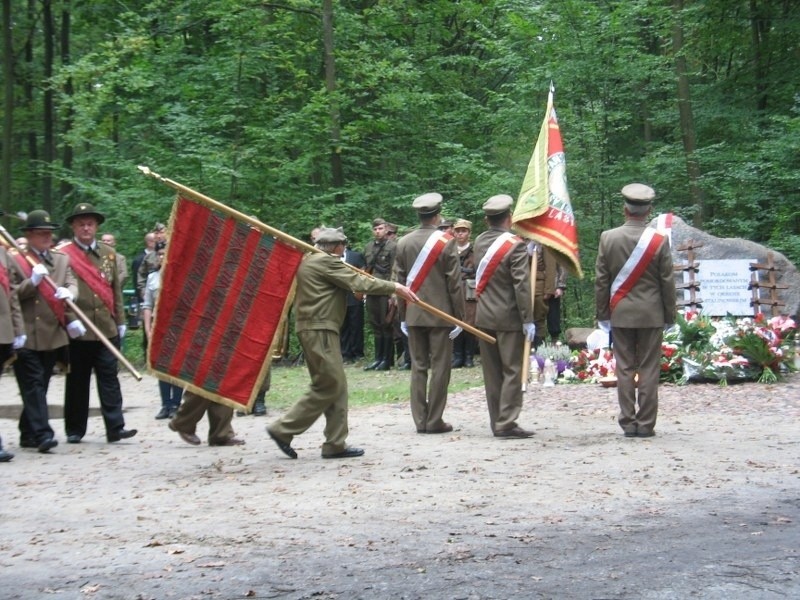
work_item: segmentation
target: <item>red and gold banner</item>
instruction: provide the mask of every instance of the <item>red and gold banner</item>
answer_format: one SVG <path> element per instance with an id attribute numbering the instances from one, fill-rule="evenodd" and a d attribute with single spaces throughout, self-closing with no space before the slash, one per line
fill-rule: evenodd
<path id="1" fill-rule="evenodd" d="M 548 97 L 547 111 L 527 170 L 513 216 L 514 229 L 522 236 L 547 246 L 556 252 L 560 262 L 577 277 L 582 277 L 578 248 L 577 229 L 567 187 L 565 155 L 553 101 L 554 89 L 551 85 Z"/>
<path id="2" fill-rule="evenodd" d="M 178 196 L 170 221 L 170 236 L 161 276 L 161 287 L 156 304 L 153 336 L 148 348 L 148 364 L 158 378 L 181 386 L 220 403 L 238 408 L 251 406 L 269 369 L 273 346 L 278 342 L 278 332 L 292 300 L 295 275 L 303 256 L 300 249 L 276 239 L 243 221 L 190 199 Z"/>

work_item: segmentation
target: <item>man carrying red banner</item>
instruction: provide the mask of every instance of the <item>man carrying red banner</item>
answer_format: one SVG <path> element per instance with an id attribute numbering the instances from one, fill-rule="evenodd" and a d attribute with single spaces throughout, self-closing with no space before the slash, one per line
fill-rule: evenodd
<path id="1" fill-rule="evenodd" d="M 455 237 L 440 229 L 442 196 L 437 193 L 428 193 L 416 198 L 412 205 L 418 215 L 420 226 L 401 238 L 398 243 L 395 264 L 396 280 L 410 288 L 426 303 L 463 321 L 465 311 L 464 298 L 461 283 L 461 270 Z M 401 330 L 408 337 L 411 360 L 411 412 L 418 433 L 438 434 L 453 431 L 453 426 L 442 419 L 446 404 L 452 362 L 453 340 L 463 331 L 460 326 L 453 327 L 441 318 L 412 304 L 400 303 Z"/>
<path id="2" fill-rule="evenodd" d="M 625 224 L 601 234 L 595 270 L 596 317 L 600 328 L 611 334 L 616 362 L 617 392 L 620 409 L 618 421 L 626 437 L 653 437 L 657 418 L 661 349 L 664 328 L 674 324 L 676 316 L 676 293 L 670 248 L 666 236 L 646 226 L 655 196 L 653 188 L 635 182 L 623 188 Z"/>
<path id="3" fill-rule="evenodd" d="M 482 206 L 489 229 L 475 239 L 475 260 L 478 265 L 476 276 L 476 292 L 478 299 L 475 325 L 498 340 L 495 345 L 480 339 L 480 355 L 491 430 L 496 438 L 528 438 L 534 433 L 522 428 L 517 424 L 523 401 L 522 382 L 523 348 L 526 337 L 532 343 L 536 334 L 530 288 L 529 258 L 525 241 L 510 232 L 513 200 L 509 195 L 497 195 L 488 199 Z"/>
<path id="4" fill-rule="evenodd" d="M 49 422 L 47 393 L 54 368 L 58 361 L 65 361 L 69 339 L 66 332 L 67 320 L 63 299 L 73 300 L 79 291 L 67 255 L 51 249 L 53 234 L 60 226 L 51 222 L 49 214 L 43 210 L 34 210 L 28 214 L 22 229 L 29 242 L 25 255 L 11 249 L 11 276 L 16 285 L 27 336 L 25 344 L 17 350 L 17 359 L 13 365 L 23 403 L 19 424 L 21 447 L 37 448 L 40 453 L 46 453 L 58 444 Z M 56 287 L 52 286 L 45 278 L 53 282 Z"/>
<path id="5" fill-rule="evenodd" d="M 121 284 L 117 270 L 116 253 L 111 247 L 96 240 L 97 228 L 106 218 L 89 203 L 79 203 L 66 219 L 72 228 L 74 239 L 64 243 L 58 249 L 69 256 L 71 265 L 78 281 L 78 295 L 74 303 L 93 323 L 102 334 L 118 347 L 126 331 Z M 80 321 L 68 319 L 67 331 L 71 339 L 69 346 L 70 371 L 66 378 L 64 417 L 68 443 L 80 443 L 86 433 L 88 421 L 91 375 L 93 370 L 97 381 L 98 394 L 108 442 L 114 442 L 133 437 L 138 431 L 134 429 L 126 430 L 122 409 L 122 397 L 118 376 L 118 364 L 116 356 L 103 344 L 93 331 L 88 331 Z"/>
<path id="6" fill-rule="evenodd" d="M 341 260 L 347 239 L 341 229 L 323 228 L 316 239 L 316 247 L 323 251 L 306 256 L 297 271 L 295 305 L 296 332 L 301 345 L 311 381 L 308 391 L 282 416 L 267 427 L 267 432 L 283 453 L 295 460 L 298 454 L 291 446 L 292 439 L 309 429 L 322 414 L 326 420 L 322 457 L 328 459 L 357 457 L 364 454 L 363 449 L 347 446 L 348 424 L 348 389 L 340 347 L 339 332 L 345 316 L 347 291 L 389 295 L 396 293 L 408 301 L 415 302 L 418 298 L 409 288 L 398 283 L 365 276 L 354 271 Z"/>

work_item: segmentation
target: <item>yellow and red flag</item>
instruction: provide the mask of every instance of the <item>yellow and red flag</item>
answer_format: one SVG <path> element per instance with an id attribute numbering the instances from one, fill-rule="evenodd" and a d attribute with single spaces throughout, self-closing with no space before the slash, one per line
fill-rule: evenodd
<path id="1" fill-rule="evenodd" d="M 548 97 L 547 110 L 522 186 L 512 218 L 514 230 L 521 236 L 535 241 L 555 251 L 558 259 L 570 272 L 579 277 L 583 277 L 579 257 L 576 224 L 567 187 L 565 155 L 553 100 L 554 88 L 551 83 Z"/>
<path id="2" fill-rule="evenodd" d="M 220 403 L 236 408 L 251 406 L 269 369 L 273 347 L 278 341 L 277 334 L 290 306 L 296 272 L 303 257 L 303 251 L 270 236 L 242 221 L 179 195 L 176 201 L 170 223 L 171 232 L 155 312 L 156 317 L 152 338 L 148 346 L 148 364 L 158 378 L 178 385 Z"/>

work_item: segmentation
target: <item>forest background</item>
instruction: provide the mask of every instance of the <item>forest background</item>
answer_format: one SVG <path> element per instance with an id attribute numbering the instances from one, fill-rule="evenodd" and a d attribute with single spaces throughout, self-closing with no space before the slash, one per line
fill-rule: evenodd
<path id="1" fill-rule="evenodd" d="M 745 238 L 768 245 L 800 264 L 800 4 L 790 0 L 360 0 L 186 0 L 114 1 L 2 0 L 2 167 L 0 207 L 8 213 L 44 208 L 60 223 L 78 201 L 89 201 L 108 216 L 102 229 L 118 236 L 118 250 L 130 258 L 140 250 L 144 233 L 169 216 L 174 192 L 137 171 L 140 164 L 301 239 L 317 224 L 343 226 L 356 249 L 371 239 L 370 220 L 378 215 L 406 227 L 415 224 L 410 200 L 428 190 L 443 193 L 445 217 L 470 219 L 482 231 L 481 203 L 498 192 L 517 196 L 542 121 L 551 80 L 566 154 L 569 187 L 578 227 L 584 280 L 570 279 L 565 305 L 568 326 L 588 326 L 593 320 L 592 279 L 599 232 L 623 222 L 618 189 L 632 181 L 646 182 L 658 191 L 657 213 L 671 211 L 715 236 Z M 19 221 L 6 220 L 5 227 L 15 232 Z"/>

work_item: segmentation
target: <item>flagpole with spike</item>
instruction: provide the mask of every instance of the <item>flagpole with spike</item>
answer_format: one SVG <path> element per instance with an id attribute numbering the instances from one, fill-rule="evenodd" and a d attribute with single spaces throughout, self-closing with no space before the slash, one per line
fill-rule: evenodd
<path id="1" fill-rule="evenodd" d="M 146 176 L 151 177 L 180 192 L 198 201 L 237 219 L 246 222 L 255 228 L 281 240 L 286 243 L 306 252 L 322 252 L 319 249 L 281 231 L 267 225 L 255 218 L 246 215 L 194 190 L 152 171 L 149 167 L 140 165 L 138 169 Z M 464 330 L 490 343 L 496 343 L 496 339 L 482 331 L 418 299 L 416 304 L 422 309 L 454 325 L 460 326 Z M 366 272 L 351 265 L 344 263 L 348 268 L 374 280 L 374 277 Z"/>

